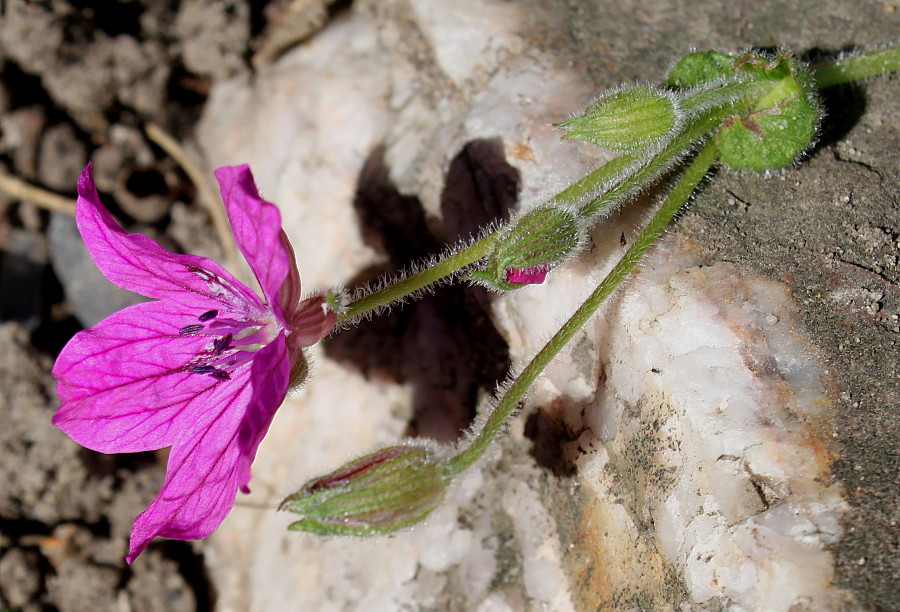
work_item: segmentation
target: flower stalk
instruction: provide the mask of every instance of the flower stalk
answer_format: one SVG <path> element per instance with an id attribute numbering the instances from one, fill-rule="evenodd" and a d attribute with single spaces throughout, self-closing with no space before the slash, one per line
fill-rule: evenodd
<path id="1" fill-rule="evenodd" d="M 438 282 L 459 272 L 486 256 L 490 250 L 496 237 L 495 231 L 430 266 L 410 276 L 401 279 L 381 289 L 368 294 L 343 307 L 337 318 L 338 324 L 357 318 L 388 304 L 401 300 L 425 287 Z"/>
<path id="2" fill-rule="evenodd" d="M 822 89 L 900 70 L 900 46 L 890 46 L 859 55 L 851 55 L 835 63 L 819 67 L 813 70 L 813 78 L 818 88 Z"/>

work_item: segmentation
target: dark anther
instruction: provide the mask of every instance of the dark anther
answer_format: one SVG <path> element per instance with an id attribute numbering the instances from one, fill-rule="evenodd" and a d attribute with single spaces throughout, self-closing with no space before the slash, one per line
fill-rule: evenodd
<path id="1" fill-rule="evenodd" d="M 208 374 L 216 379 L 221 381 L 225 381 L 230 380 L 230 375 L 226 372 L 222 370 L 214 369 Z"/>
<path id="2" fill-rule="evenodd" d="M 179 330 L 179 334 L 184 335 L 190 334 L 203 330 L 204 326 L 200 324 L 192 324 L 184 327 Z"/>
<path id="3" fill-rule="evenodd" d="M 189 371 L 192 373 L 201 374 L 210 374 L 215 370 L 214 366 L 208 365 L 196 365 L 191 367 Z"/>
<path id="4" fill-rule="evenodd" d="M 233 335 L 230 333 L 216 340 L 214 344 L 214 354 L 218 355 L 225 351 L 230 345 L 233 340 Z"/>
<path id="5" fill-rule="evenodd" d="M 208 321 L 214 318 L 218 315 L 218 310 L 209 310 L 198 317 L 198 321 L 204 322 Z"/>

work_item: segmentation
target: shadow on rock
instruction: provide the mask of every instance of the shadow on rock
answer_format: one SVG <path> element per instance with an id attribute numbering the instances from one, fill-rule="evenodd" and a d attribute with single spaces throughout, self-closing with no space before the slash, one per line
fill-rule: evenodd
<path id="1" fill-rule="evenodd" d="M 378 317 L 324 341 L 325 354 L 371 378 L 413 385 L 413 415 L 405 434 L 432 438 L 440 442 L 454 442 L 474 418 L 480 389 L 492 391 L 509 369 L 508 347 L 490 319 L 490 298 L 483 288 L 458 285 L 437 287 L 432 294 L 385 317 Z M 519 175 L 504 159 L 502 144 L 496 140 L 471 141 L 450 165 L 442 198 L 443 222 L 428 218 L 418 198 L 402 195 L 391 182 L 381 147 L 372 152 L 360 175 L 355 204 L 364 241 L 387 257 L 387 263 L 364 270 L 347 284 L 354 287 L 386 275 L 396 275 L 410 262 L 437 255 L 450 244 L 470 236 L 486 224 L 508 219 L 517 199 Z"/>

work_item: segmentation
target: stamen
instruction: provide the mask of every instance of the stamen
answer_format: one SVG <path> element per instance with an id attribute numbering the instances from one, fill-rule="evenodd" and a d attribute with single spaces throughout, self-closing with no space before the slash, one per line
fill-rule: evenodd
<path id="1" fill-rule="evenodd" d="M 231 318 L 227 312 L 222 317 L 219 310 L 209 310 L 196 317 L 200 323 L 187 325 L 178 332 L 182 335 L 208 337 L 213 343 L 197 351 L 196 358 L 184 366 L 184 371 L 195 374 L 211 376 L 218 381 L 228 381 L 232 379 L 232 373 L 251 362 L 255 354 L 269 343 L 279 331 L 271 322 L 263 322 L 249 318 Z"/>
<path id="2" fill-rule="evenodd" d="M 238 338 L 251 334 L 260 329 L 263 325 L 254 321 L 244 321 L 221 317 L 219 317 L 209 323 L 206 329 L 209 335 L 221 336 L 227 334 L 232 334 Z"/>
<path id="3" fill-rule="evenodd" d="M 204 322 L 208 321 L 214 318 L 218 315 L 218 310 L 209 310 L 198 317 L 198 321 Z"/>
<path id="4" fill-rule="evenodd" d="M 250 344 L 244 344 L 233 347 L 240 351 L 248 352 L 253 353 L 263 348 L 263 345 L 259 343 L 254 343 Z"/>
<path id="5" fill-rule="evenodd" d="M 225 351 L 230 346 L 233 339 L 233 334 L 229 333 L 215 341 L 213 349 L 214 354 L 218 355 Z"/>

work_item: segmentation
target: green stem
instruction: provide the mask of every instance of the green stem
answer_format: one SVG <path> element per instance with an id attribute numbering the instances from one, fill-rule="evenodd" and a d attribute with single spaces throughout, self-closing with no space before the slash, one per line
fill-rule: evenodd
<path id="1" fill-rule="evenodd" d="M 609 161 L 602 166 L 592 171 L 547 201 L 547 204 L 565 205 L 578 203 L 602 190 L 625 172 L 640 159 L 636 156 L 628 153 L 623 153 Z"/>
<path id="2" fill-rule="evenodd" d="M 453 476 L 465 470 L 481 457 L 501 431 L 528 389 L 549 363 L 595 313 L 605 300 L 625 278 L 659 237 L 715 162 L 719 152 L 711 140 L 700 151 L 652 218 L 636 238 L 623 257 L 597 288 L 562 327 L 535 356 L 511 385 L 488 417 L 482 429 L 466 448 L 446 463 L 448 476 Z"/>
<path id="3" fill-rule="evenodd" d="M 497 236 L 497 231 L 478 240 L 465 249 L 453 254 L 416 274 L 402 279 L 373 293 L 364 296 L 346 306 L 343 313 L 338 316 L 337 323 L 347 321 L 399 299 L 448 276 L 486 256 L 490 251 Z M 550 203 L 562 204 L 576 202 L 599 190 L 636 161 L 635 157 L 628 154 L 623 154 L 590 173 L 549 200 Z"/>
<path id="4" fill-rule="evenodd" d="M 337 323 L 343 322 L 354 318 L 404 297 L 428 285 L 438 281 L 477 261 L 489 253 L 498 234 L 495 232 L 478 240 L 465 249 L 453 254 L 416 274 L 400 280 L 378 291 L 373 292 L 346 306 L 343 313 L 338 316 Z M 553 197 L 547 202 L 559 204 L 575 203 L 598 191 L 637 160 L 633 155 L 623 154 L 601 166 Z"/>
<path id="5" fill-rule="evenodd" d="M 900 70 L 900 46 L 892 46 L 866 53 L 862 55 L 848 57 L 835 64 L 823 66 L 814 70 L 813 75 L 818 88 L 825 88 L 851 82 L 878 75 Z"/>
<path id="6" fill-rule="evenodd" d="M 496 232 L 477 241 L 468 247 L 455 253 L 427 268 L 417 273 L 365 296 L 347 306 L 337 319 L 338 323 L 348 320 L 404 297 L 424 287 L 440 280 L 477 261 L 488 254 L 496 237 Z"/>

